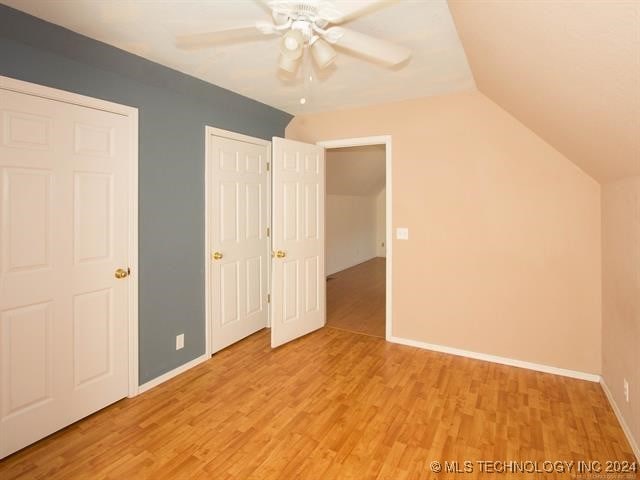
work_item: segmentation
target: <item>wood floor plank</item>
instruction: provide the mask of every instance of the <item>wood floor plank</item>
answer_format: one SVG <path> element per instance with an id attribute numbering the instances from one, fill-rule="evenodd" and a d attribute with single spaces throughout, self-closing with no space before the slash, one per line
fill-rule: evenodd
<path id="1" fill-rule="evenodd" d="M 363 263 L 336 273 L 330 276 L 327 282 L 327 326 L 384 338 L 385 334 L 385 307 L 386 259 L 382 257 L 377 257 Z"/>
<path id="2" fill-rule="evenodd" d="M 420 479 L 439 478 L 430 472 L 430 461 L 499 460 L 634 461 L 632 452 L 599 384 L 386 343 L 383 339 L 326 328 L 272 351 L 266 329 L 219 353 L 210 360 L 136 398 L 121 401 L 1 461 L 0 479 L 242 479 Z M 498 478 L 473 472 L 458 478 Z M 548 474 L 543 478 L 576 478 L 568 474 Z M 624 480 L 640 476 L 617 476 Z"/>

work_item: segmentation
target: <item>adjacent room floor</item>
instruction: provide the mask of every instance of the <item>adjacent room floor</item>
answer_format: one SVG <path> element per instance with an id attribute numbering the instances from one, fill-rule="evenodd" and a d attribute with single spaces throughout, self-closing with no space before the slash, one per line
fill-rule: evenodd
<path id="1" fill-rule="evenodd" d="M 385 334 L 385 276 L 386 260 L 380 256 L 363 263 L 334 274 L 330 276 L 327 282 L 327 326 L 384 338 Z"/>
<path id="2" fill-rule="evenodd" d="M 278 349 L 271 350 L 266 329 L 215 355 L 212 359 L 134 399 L 125 399 L 0 462 L 0 478 L 92 479 L 111 478 L 144 479 L 385 479 L 431 478 L 431 461 L 468 460 L 565 461 L 596 460 L 634 460 L 630 448 L 599 384 L 387 343 L 382 339 L 326 327 Z"/>

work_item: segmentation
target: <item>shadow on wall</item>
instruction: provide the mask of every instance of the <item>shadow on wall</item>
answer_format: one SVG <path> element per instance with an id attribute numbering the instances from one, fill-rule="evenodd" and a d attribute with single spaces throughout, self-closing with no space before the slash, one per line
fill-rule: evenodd
<path id="1" fill-rule="evenodd" d="M 629 431 L 635 440 L 636 455 L 640 455 L 639 445 L 640 439 L 640 351 L 638 347 L 640 343 L 640 176 L 603 185 L 602 191 L 603 285 L 603 314 L 602 337 L 603 379 L 622 415 Z M 624 390 L 625 380 L 629 390 L 627 399 Z"/>

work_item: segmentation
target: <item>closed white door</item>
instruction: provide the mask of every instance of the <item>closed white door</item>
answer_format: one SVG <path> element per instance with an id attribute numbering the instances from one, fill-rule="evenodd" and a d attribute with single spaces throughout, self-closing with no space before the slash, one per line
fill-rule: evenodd
<path id="1" fill-rule="evenodd" d="M 324 237 L 325 165 L 324 149 L 317 146 L 273 137 L 273 202 L 272 217 L 273 233 L 272 242 L 274 253 L 272 265 L 272 318 L 271 345 L 276 347 L 324 326 L 326 319 Z"/>
<path id="2" fill-rule="evenodd" d="M 128 278 L 117 279 L 114 274 L 119 267 L 127 273 L 128 245 L 129 163 L 131 159 L 129 121 L 125 116 L 0 89 L 0 458 L 7 455 L 126 396 L 128 392 Z"/>
<path id="3" fill-rule="evenodd" d="M 210 310 L 212 318 L 211 345 L 214 353 L 267 326 L 268 318 L 267 302 L 269 273 L 268 202 L 269 198 L 268 167 L 270 153 L 268 145 L 224 138 L 213 134 L 208 137 L 209 146 L 208 151 L 209 235 L 211 250 L 207 261 L 211 262 L 210 275 Z"/>

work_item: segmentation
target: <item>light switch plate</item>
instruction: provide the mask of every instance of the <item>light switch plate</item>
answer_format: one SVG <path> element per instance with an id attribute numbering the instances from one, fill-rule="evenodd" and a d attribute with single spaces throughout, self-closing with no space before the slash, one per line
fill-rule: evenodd
<path id="1" fill-rule="evenodd" d="M 184 348 L 184 334 L 180 334 L 176 336 L 176 350 L 180 350 L 180 349 Z"/>
<path id="2" fill-rule="evenodd" d="M 408 240 L 409 238 L 409 232 L 408 228 L 404 227 L 398 227 L 396 230 L 396 238 L 399 240 Z"/>

